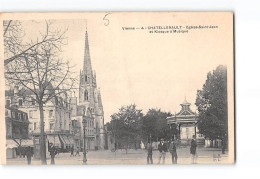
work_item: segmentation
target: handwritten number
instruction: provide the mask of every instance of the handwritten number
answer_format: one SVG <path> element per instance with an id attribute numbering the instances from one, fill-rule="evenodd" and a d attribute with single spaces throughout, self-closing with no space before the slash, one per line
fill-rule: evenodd
<path id="1" fill-rule="evenodd" d="M 104 25 L 107 26 L 108 26 L 110 21 L 109 20 L 108 18 L 107 20 L 107 16 L 112 13 L 107 13 L 103 18 L 104 22 L 105 20 Z"/>

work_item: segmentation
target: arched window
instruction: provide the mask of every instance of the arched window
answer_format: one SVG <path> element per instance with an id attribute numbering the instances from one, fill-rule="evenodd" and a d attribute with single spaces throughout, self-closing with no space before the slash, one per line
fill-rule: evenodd
<path id="1" fill-rule="evenodd" d="M 88 99 L 88 92 L 89 91 L 85 90 L 84 95 L 84 100 L 87 101 Z"/>

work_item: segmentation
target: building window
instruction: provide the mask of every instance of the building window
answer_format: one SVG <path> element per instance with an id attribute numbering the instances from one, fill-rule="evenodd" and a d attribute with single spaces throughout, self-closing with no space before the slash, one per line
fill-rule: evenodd
<path id="1" fill-rule="evenodd" d="M 36 130 L 37 124 L 38 123 L 34 122 L 33 130 Z"/>
<path id="2" fill-rule="evenodd" d="M 87 75 L 85 75 L 85 82 L 87 82 Z"/>
<path id="3" fill-rule="evenodd" d="M 87 101 L 88 99 L 88 92 L 89 91 L 85 90 L 84 95 L 84 100 Z"/>
<path id="4" fill-rule="evenodd" d="M 23 114 L 23 119 L 26 120 L 27 118 L 26 114 Z"/>
<path id="5" fill-rule="evenodd" d="M 50 130 L 53 130 L 54 128 L 54 123 L 50 123 Z"/>
<path id="6" fill-rule="evenodd" d="M 32 98 L 32 105 L 35 105 L 35 99 Z"/>
<path id="7" fill-rule="evenodd" d="M 18 119 L 21 120 L 22 118 L 22 117 L 21 113 L 18 113 Z"/>
<path id="8" fill-rule="evenodd" d="M 15 118 L 15 112 L 12 112 L 11 114 L 12 118 Z"/>
<path id="9" fill-rule="evenodd" d="M 11 115 L 10 110 L 6 109 L 5 112 L 5 116 L 7 117 L 11 117 Z"/>
<path id="10" fill-rule="evenodd" d="M 49 110 L 49 118 L 52 118 L 53 116 L 53 110 Z"/>
<path id="11" fill-rule="evenodd" d="M 10 100 L 6 100 L 6 106 L 9 107 L 10 105 Z"/>
<path id="12" fill-rule="evenodd" d="M 23 100 L 21 99 L 19 99 L 19 106 L 22 106 L 23 102 Z"/>
<path id="13" fill-rule="evenodd" d="M 33 118 L 33 111 L 30 110 L 29 113 L 29 118 Z"/>
<path id="14" fill-rule="evenodd" d="M 190 133 L 189 128 L 186 128 L 186 133 L 187 139 L 190 137 Z"/>

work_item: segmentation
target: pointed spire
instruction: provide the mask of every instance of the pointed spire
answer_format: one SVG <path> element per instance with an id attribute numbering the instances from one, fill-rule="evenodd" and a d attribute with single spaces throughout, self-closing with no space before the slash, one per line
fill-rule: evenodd
<path id="1" fill-rule="evenodd" d="M 85 41 L 85 46 L 84 63 L 83 70 L 83 74 L 88 75 L 91 79 L 92 77 L 92 68 L 90 54 L 89 46 L 88 37 L 87 29 L 86 28 Z"/>
<path id="2" fill-rule="evenodd" d="M 94 69 L 93 80 L 94 84 L 97 85 L 96 80 L 96 71 Z"/>
<path id="3" fill-rule="evenodd" d="M 102 102 L 100 90 L 100 88 L 98 88 L 98 107 L 103 107 Z"/>

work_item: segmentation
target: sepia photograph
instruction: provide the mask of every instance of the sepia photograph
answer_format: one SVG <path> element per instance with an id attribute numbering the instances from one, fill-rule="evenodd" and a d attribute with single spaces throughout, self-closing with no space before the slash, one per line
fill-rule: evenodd
<path id="1" fill-rule="evenodd" d="M 1 163 L 7 165 L 161 165 L 188 164 L 235 164 L 235 158 L 234 61 L 234 25 L 233 12 L 87 12 L 85 13 L 2 13 L 0 17 L 2 24 L 1 65 L 1 90 L 4 95 L 0 103 L 1 130 L 0 135 L 1 144 L 0 149 Z"/>

